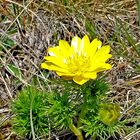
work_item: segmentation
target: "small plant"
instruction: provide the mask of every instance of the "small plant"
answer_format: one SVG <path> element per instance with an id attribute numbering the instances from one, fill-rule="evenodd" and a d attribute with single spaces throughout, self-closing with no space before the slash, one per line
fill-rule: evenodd
<path id="1" fill-rule="evenodd" d="M 44 93 L 40 91 L 34 87 L 29 86 L 25 88 L 18 94 L 18 95 L 16 100 L 12 102 L 11 107 L 12 111 L 14 114 L 12 121 L 13 125 L 13 129 L 17 134 L 30 138 L 35 138 L 35 137 L 44 135 L 47 133 L 48 133 L 49 128 L 48 125 L 49 124 L 48 121 L 46 104 L 46 100 L 44 96 Z"/>
<path id="2" fill-rule="evenodd" d="M 15 131 L 19 134 L 35 140 L 38 137 L 44 135 L 45 137 L 50 136 L 50 132 L 56 132 L 71 131 L 76 136 L 78 140 L 83 140 L 90 136 L 94 140 L 99 138 L 102 140 L 106 140 L 112 136 L 113 137 L 119 136 L 125 132 L 125 124 L 119 119 L 121 118 L 120 107 L 118 104 L 109 102 L 108 97 L 106 93 L 109 89 L 109 87 L 103 78 L 97 78 L 97 73 L 111 68 L 111 65 L 105 62 L 112 56 L 109 53 L 110 49 L 109 45 L 101 47 L 102 44 L 100 40 L 95 39 L 90 43 L 88 36 L 85 36 L 81 39 L 77 36 L 72 39 L 71 46 L 64 40 L 60 40 L 59 46 L 53 48 L 49 48 L 49 56 L 45 56 L 45 62 L 42 63 L 41 67 L 47 69 L 56 71 L 58 75 L 64 77 L 62 78 L 66 80 L 58 79 L 59 80 L 54 79 L 50 84 L 51 88 L 51 92 L 46 91 L 46 93 L 40 91 L 33 86 L 23 89 L 21 93 L 19 93 L 18 97 L 12 104 L 12 112 L 16 115 L 13 118 L 13 127 Z"/>

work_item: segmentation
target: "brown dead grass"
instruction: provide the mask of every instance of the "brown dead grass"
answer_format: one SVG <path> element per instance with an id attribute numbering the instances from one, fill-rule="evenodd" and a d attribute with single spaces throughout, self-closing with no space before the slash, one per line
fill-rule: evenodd
<path id="1" fill-rule="evenodd" d="M 98 36 L 103 42 L 111 43 L 112 51 L 114 57 L 112 60 L 113 68 L 108 74 L 109 78 L 108 79 L 112 86 L 110 93 L 111 95 L 110 100 L 120 103 L 122 110 L 123 114 L 130 119 L 135 118 L 135 113 L 133 110 L 139 100 L 140 96 L 140 92 L 139 88 L 140 82 L 140 73 L 136 71 L 136 68 L 130 63 L 129 59 L 120 57 L 113 51 L 119 49 L 119 45 L 114 46 L 110 39 L 114 32 L 120 32 L 115 30 L 116 21 L 115 17 L 118 17 L 122 22 L 128 26 L 132 32 L 134 37 L 139 44 L 140 32 L 137 18 L 136 5 L 133 0 L 117 0 L 112 2 L 111 0 L 98 0 L 92 1 L 82 0 L 76 1 L 70 0 L 66 6 L 64 5 L 62 1 L 48 1 L 48 2 L 41 0 L 42 1 L 33 0 L 35 1 L 28 0 L 24 3 L 21 1 L 3 0 L 0 5 L 1 15 L 7 17 L 6 22 L 1 19 L 0 28 L 1 36 L 6 35 L 10 27 L 19 29 L 17 33 L 9 37 L 15 40 L 16 45 L 11 48 L 3 48 L 0 52 L 1 57 L 0 62 L 0 69 L 1 67 L 0 76 L 0 127 L 0 140 L 4 139 L 8 140 L 14 139 L 18 139 L 15 135 L 10 129 L 11 127 L 10 120 L 11 116 L 9 108 L 9 104 L 10 100 L 15 98 L 17 91 L 21 89 L 25 84 L 30 84 L 32 77 L 37 76 L 40 80 L 45 78 L 40 68 L 40 63 L 42 62 L 43 56 L 47 53 L 46 51 L 49 46 L 57 45 L 59 39 L 65 39 L 69 41 L 75 35 L 83 36 L 83 34 L 89 34 L 85 26 L 85 23 L 87 19 L 94 25 Z M 22 73 L 22 79 L 13 75 L 9 72 L 7 68 L 8 64 L 14 64 Z M 130 135 L 124 137 L 124 139 L 140 139 L 138 134 L 138 130 Z M 133 49 L 130 49 L 126 51 L 128 55 L 132 56 L 139 61 L 140 58 L 135 54 Z M 13 14 L 12 4 L 14 4 L 19 11 Z M 55 75 L 51 72 L 48 76 Z"/>

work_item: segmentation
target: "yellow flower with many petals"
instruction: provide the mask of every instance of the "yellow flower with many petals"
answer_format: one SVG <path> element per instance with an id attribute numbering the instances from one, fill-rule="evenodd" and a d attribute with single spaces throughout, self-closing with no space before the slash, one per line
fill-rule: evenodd
<path id="1" fill-rule="evenodd" d="M 91 79 L 96 79 L 97 77 L 97 73 L 103 71 L 111 69 L 111 65 L 105 62 L 113 56 L 110 53 L 109 55 L 110 50 L 110 46 L 109 45 L 103 46 L 101 41 L 97 39 L 94 39 L 91 43 L 87 35 L 85 35 L 82 39 L 77 36 L 73 37 L 71 43 L 71 47 L 68 42 L 64 40 L 60 40 L 59 42 L 59 46 L 51 47 L 48 50 L 48 52 L 49 56 L 46 56 L 44 57 L 45 61 L 41 65 L 42 68 L 55 71 L 58 75 L 67 78 L 65 79 L 70 79 L 77 83 L 81 85 Z"/>

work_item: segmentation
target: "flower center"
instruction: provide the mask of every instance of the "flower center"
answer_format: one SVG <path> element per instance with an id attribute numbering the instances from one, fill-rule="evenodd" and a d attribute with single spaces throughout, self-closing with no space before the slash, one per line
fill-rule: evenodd
<path id="1" fill-rule="evenodd" d="M 73 54 L 75 55 L 71 55 L 68 59 L 67 63 L 69 68 L 69 70 L 71 73 L 80 75 L 89 69 L 90 64 L 89 61 L 89 57 L 87 57 L 85 53 L 85 55 L 83 54 L 79 55 L 77 54 Z"/>

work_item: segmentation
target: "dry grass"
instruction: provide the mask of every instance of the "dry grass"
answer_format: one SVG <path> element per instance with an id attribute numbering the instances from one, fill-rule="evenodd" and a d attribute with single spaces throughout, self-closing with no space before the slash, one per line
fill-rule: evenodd
<path id="1" fill-rule="evenodd" d="M 18 90 L 30 83 L 33 77 L 38 77 L 38 84 L 40 80 L 45 80 L 45 77 L 54 76 L 53 72 L 46 75 L 41 71 L 40 67 L 43 57 L 46 53 L 48 46 L 52 46 L 57 44 L 59 39 L 65 39 L 70 41 L 71 37 L 75 35 L 83 36 L 84 34 L 88 34 L 91 38 L 95 37 L 99 37 L 102 41 L 110 44 L 112 48 L 112 52 L 114 56 L 111 62 L 113 65 L 113 69 L 108 73 L 109 77 L 109 81 L 112 85 L 110 100 L 117 102 L 121 105 L 123 114 L 130 119 L 135 119 L 136 115 L 133 109 L 139 104 L 140 98 L 140 91 L 139 87 L 140 83 L 140 70 L 138 66 L 140 63 L 140 57 L 135 51 L 132 45 L 124 34 L 125 30 L 132 35 L 132 40 L 135 40 L 135 45 L 139 50 L 140 44 L 140 26 L 138 26 L 137 7 L 135 1 L 131 0 L 109 0 L 96 0 L 92 1 L 88 0 L 78 0 L 76 1 L 72 0 L 64 2 L 62 0 L 58 2 L 57 0 L 47 1 L 43 0 L 39 1 L 35 0 L 24 0 L 26 1 L 19 0 L 15 1 L 9 0 L 1 0 L 0 3 L 1 18 L 0 29 L 0 80 L 0 130 L 0 139 L 10 140 L 13 139 L 18 139 L 14 133 L 10 130 L 11 126 L 10 121 L 11 116 L 9 108 L 9 101 L 14 99 Z M 139 128 L 131 134 L 124 136 L 124 140 L 134 139 L 139 140 L 140 139 Z M 14 41 L 14 44 L 4 41 L 5 36 Z M 122 30 L 122 24 L 126 29 Z M 131 58 L 135 59 L 135 63 L 133 62 Z M 42 89 L 43 87 L 39 84 Z"/>

